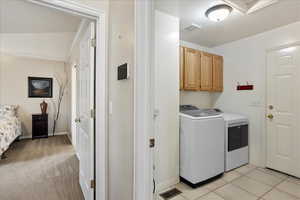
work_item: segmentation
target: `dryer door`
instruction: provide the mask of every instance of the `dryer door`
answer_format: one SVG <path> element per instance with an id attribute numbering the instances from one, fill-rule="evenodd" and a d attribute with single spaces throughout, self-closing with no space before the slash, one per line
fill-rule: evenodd
<path id="1" fill-rule="evenodd" d="M 240 125 L 236 126 L 230 127 L 228 129 L 228 148 L 227 150 L 228 152 L 248 146 L 248 125 Z"/>

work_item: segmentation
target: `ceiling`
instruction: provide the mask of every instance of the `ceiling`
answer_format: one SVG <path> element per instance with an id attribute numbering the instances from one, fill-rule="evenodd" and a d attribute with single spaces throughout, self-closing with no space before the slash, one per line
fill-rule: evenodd
<path id="1" fill-rule="evenodd" d="M 76 32 L 81 21 L 80 17 L 74 16 L 54 9 L 50 9 L 42 6 L 37 5 L 27 2 L 24 0 L 0 0 L 0 33 L 46 33 L 69 32 Z"/>
<path id="2" fill-rule="evenodd" d="M 226 3 L 230 5 L 236 9 L 242 12 L 242 13 L 246 13 L 248 14 L 256 11 L 263 8 L 274 4 L 279 2 L 279 0 L 222 0 Z"/>
<path id="3" fill-rule="evenodd" d="M 180 18 L 181 34 L 181 39 L 190 42 L 209 47 L 213 47 L 260 33 L 298 21 L 300 21 L 300 0 L 223 0 L 155 0 L 155 7 L 159 10 Z M 223 3 L 224 1 L 234 7 L 233 11 L 229 17 L 225 21 L 219 22 L 213 22 L 208 20 L 205 15 L 205 11 L 212 6 Z M 191 31 L 182 30 L 194 23 L 198 25 L 202 28 Z M 264 4 L 264 1 L 271 1 L 275 4 Z"/>

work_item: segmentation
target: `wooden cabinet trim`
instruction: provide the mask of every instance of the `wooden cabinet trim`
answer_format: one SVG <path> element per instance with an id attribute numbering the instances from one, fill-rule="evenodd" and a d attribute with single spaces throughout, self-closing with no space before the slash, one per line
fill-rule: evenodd
<path id="1" fill-rule="evenodd" d="M 213 58 L 213 86 L 212 91 L 218 92 L 222 92 L 223 90 L 223 57 L 221 56 L 214 55 Z"/>
<path id="2" fill-rule="evenodd" d="M 185 49 L 184 47 L 180 47 L 180 73 L 179 71 L 180 75 L 180 90 L 183 90 L 184 88 L 184 70 L 185 54 Z"/>
<path id="3" fill-rule="evenodd" d="M 201 69 L 200 86 L 200 90 L 203 91 L 210 91 L 212 90 L 213 80 L 213 55 L 209 53 L 203 52 L 201 52 Z"/>

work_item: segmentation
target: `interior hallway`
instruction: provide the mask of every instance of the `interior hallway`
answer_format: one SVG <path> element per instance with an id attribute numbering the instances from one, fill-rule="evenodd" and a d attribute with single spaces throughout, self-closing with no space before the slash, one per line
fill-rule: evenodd
<path id="1" fill-rule="evenodd" d="M 72 146 L 67 136 L 55 136 L 47 139 L 27 140 L 23 140 L 19 142 L 15 142 L 6 153 L 7 158 L 0 161 L 0 175 L 1 179 L 0 184 L 0 199 L 3 200 L 83 200 L 84 198 L 80 188 L 78 170 L 79 163 Z"/>

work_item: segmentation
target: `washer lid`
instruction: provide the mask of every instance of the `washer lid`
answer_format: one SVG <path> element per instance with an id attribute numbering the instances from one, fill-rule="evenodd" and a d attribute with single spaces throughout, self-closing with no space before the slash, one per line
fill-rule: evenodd
<path id="1" fill-rule="evenodd" d="M 217 115 L 209 116 L 200 116 L 196 117 L 182 113 L 180 113 L 179 116 L 188 118 L 194 120 L 200 120 L 209 119 L 218 118 L 223 119 L 221 114 Z"/>
<path id="2" fill-rule="evenodd" d="M 183 116 L 193 119 L 199 119 L 210 118 L 221 117 L 222 115 L 218 112 L 217 112 L 212 109 L 199 109 L 197 110 L 189 110 L 181 111 L 180 115 Z"/>

